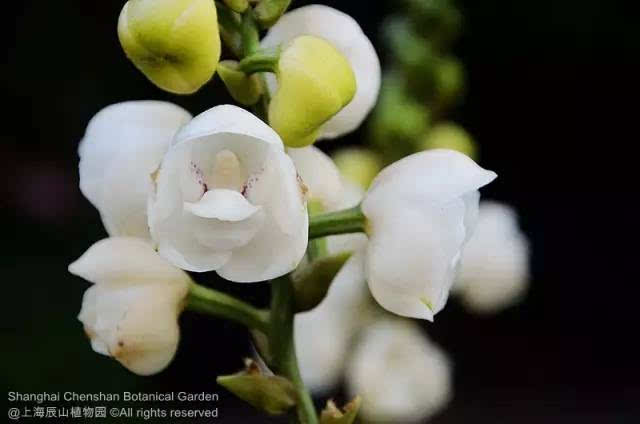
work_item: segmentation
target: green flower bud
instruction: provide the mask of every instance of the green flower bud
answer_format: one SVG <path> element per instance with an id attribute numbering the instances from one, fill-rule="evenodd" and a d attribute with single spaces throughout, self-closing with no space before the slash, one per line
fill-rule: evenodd
<path id="1" fill-rule="evenodd" d="M 453 123 L 441 123 L 433 127 L 422 140 L 420 146 L 422 150 L 431 149 L 441 149 L 441 148 L 459 151 L 464 154 L 475 160 L 477 157 L 477 147 L 475 142 L 469 133 L 465 129 L 458 125 Z"/>
<path id="2" fill-rule="evenodd" d="M 292 0 L 261 0 L 255 8 L 254 11 L 257 20 L 263 28 L 268 28 L 275 24 L 282 15 L 286 11 Z"/>
<path id="3" fill-rule="evenodd" d="M 238 69 L 238 62 L 230 60 L 219 62 L 218 69 L 218 73 L 232 97 L 239 103 L 248 106 L 255 104 L 259 100 L 262 93 L 262 86 L 258 74 L 254 74 L 248 75 Z"/>
<path id="4" fill-rule="evenodd" d="M 465 79 L 464 68 L 461 62 L 451 57 L 447 57 L 438 61 L 435 68 L 434 79 L 434 88 L 436 101 L 440 103 L 444 106 L 449 106 L 455 103 L 463 94 L 465 86 Z"/>
<path id="5" fill-rule="evenodd" d="M 356 82 L 354 73 L 347 59 L 328 42 L 318 37 L 304 35 L 294 39 L 283 49 L 277 68 L 278 88 L 273 97 L 269 107 L 269 123 L 281 137 L 284 143 L 290 147 L 302 147 L 312 144 L 319 134 L 321 126 L 350 102 L 356 91 Z"/>
<path id="6" fill-rule="evenodd" d="M 178 94 L 189 94 L 195 92 L 212 77 L 218 64 L 221 49 L 216 10 L 213 0 L 129 0 L 122 9 L 118 24 L 118 33 L 121 44 L 127 56 L 142 73 L 157 86 L 167 91 Z"/>
<path id="7" fill-rule="evenodd" d="M 248 8 L 249 4 L 248 0 L 223 0 L 224 4 L 232 10 L 238 13 L 242 13 Z"/>
<path id="8" fill-rule="evenodd" d="M 381 151 L 386 161 L 392 162 L 415 152 L 415 146 L 423 134 L 428 130 L 431 120 L 431 112 L 424 104 L 417 102 L 407 95 L 403 82 L 395 73 L 384 77 L 380 98 L 374 114 L 370 130 L 372 139 L 375 144 Z"/>
<path id="9" fill-rule="evenodd" d="M 345 148 L 334 153 L 333 158 L 334 162 L 340 171 L 341 175 L 347 180 L 356 184 L 364 189 L 368 188 L 371 182 L 383 167 L 383 163 L 380 157 L 376 153 L 371 150 L 363 148 Z"/>

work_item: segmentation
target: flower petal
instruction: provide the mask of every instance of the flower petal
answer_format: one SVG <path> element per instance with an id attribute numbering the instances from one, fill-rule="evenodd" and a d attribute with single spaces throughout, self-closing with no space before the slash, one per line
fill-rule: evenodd
<path id="1" fill-rule="evenodd" d="M 106 107 L 93 117 L 88 126 L 84 137 L 79 147 L 80 163 L 80 188 L 83 193 L 99 211 L 107 231 L 110 235 L 133 236 L 149 239 L 146 211 L 146 203 L 150 185 L 150 174 L 156 170 L 174 135 L 180 127 L 191 119 L 191 115 L 180 107 L 167 102 L 151 101 L 135 101 L 116 104 Z"/>
<path id="2" fill-rule="evenodd" d="M 287 153 L 292 159 L 296 169 L 301 178 L 310 191 L 308 197 L 321 202 L 325 210 L 335 210 L 341 202 L 343 197 L 343 192 L 340 174 L 337 168 L 330 157 L 314 146 L 309 146 L 304 148 L 291 148 L 287 149 Z"/>
<path id="3" fill-rule="evenodd" d="M 476 230 L 464 249 L 461 261 L 459 275 L 453 289 L 471 311 L 481 313 L 495 313 L 518 302 L 526 292 L 528 285 L 528 241 L 518 227 L 516 212 L 509 206 L 495 202 L 485 201 L 480 204 L 479 218 Z"/>
<path id="4" fill-rule="evenodd" d="M 308 219 L 305 202 L 293 163 L 289 157 L 278 150 L 272 149 L 265 163 L 264 171 L 255 177 L 247 186 L 246 197 L 252 204 L 261 205 L 265 214 L 265 221 L 261 229 L 247 245 L 234 250 L 230 260 L 217 273 L 224 278 L 236 282 L 252 282 L 272 279 L 292 271 L 304 256 L 308 240 Z"/>
<path id="5" fill-rule="evenodd" d="M 97 242 L 93 245 L 77 260 L 69 266 L 69 272 L 79 276 L 90 282 L 98 284 L 117 283 L 125 285 L 146 284 L 174 283 L 185 287 L 190 280 L 187 274 L 168 263 L 159 256 L 149 243 L 142 239 L 123 237 L 112 237 Z"/>
<path id="6" fill-rule="evenodd" d="M 225 189 L 208 190 L 201 199 L 197 203 L 184 202 L 184 210 L 202 218 L 213 218 L 225 221 L 230 221 L 235 222 L 247 219 L 260 210 L 261 206 L 255 206 L 248 202 L 242 194 L 236 191 Z"/>
<path id="7" fill-rule="evenodd" d="M 389 202 L 391 198 L 408 201 L 420 201 L 426 199 L 430 199 L 437 202 L 445 202 L 473 191 L 491 182 L 497 176 L 494 172 L 483 169 L 464 154 L 451 150 L 437 149 L 417 153 L 404 158 L 383 169 L 374 180 L 362 204 L 363 212 L 368 216 L 375 213 L 378 204 L 382 205 Z"/>
<path id="8" fill-rule="evenodd" d="M 269 31 L 261 42 L 261 46 L 265 48 L 274 47 L 287 42 L 301 35 L 311 35 L 323 38 L 328 41 L 341 53 L 345 56 L 350 63 L 356 77 L 357 91 L 352 101 L 337 114 L 323 125 L 320 138 L 335 138 L 357 129 L 375 104 L 380 87 L 381 75 L 381 69 L 378 57 L 373 46 L 356 21 L 344 13 L 330 7 L 322 5 L 310 5 L 295 9 L 283 15 L 280 19 Z M 268 74 L 267 80 L 270 91 L 275 93 L 277 85 L 275 78 L 272 74 Z"/>

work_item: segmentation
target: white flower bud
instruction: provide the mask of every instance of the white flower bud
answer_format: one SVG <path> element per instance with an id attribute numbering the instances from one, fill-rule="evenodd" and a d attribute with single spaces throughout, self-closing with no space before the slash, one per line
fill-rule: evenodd
<path id="1" fill-rule="evenodd" d="M 112 105 L 103 109 L 91 119 L 79 148 L 80 162 L 79 166 L 81 191 L 99 211 L 106 230 L 112 236 L 130 236 L 150 239 L 147 221 L 146 204 L 151 185 L 151 174 L 157 169 L 177 130 L 191 119 L 191 115 L 183 109 L 170 103 L 155 101 L 131 101 Z"/>
<path id="2" fill-rule="evenodd" d="M 375 104 L 380 87 L 381 73 L 379 59 L 371 43 L 355 20 L 349 16 L 335 9 L 321 5 L 310 5 L 296 9 L 284 14 L 270 30 L 261 42 L 262 47 L 267 48 L 285 44 L 297 37 L 303 35 L 310 35 L 322 38 L 328 41 L 348 60 L 355 75 L 357 89 L 352 101 L 322 126 L 319 138 L 335 138 L 352 131 L 358 128 Z M 267 80 L 270 91 L 275 93 L 277 89 L 277 83 L 274 75 L 269 75 Z"/>
<path id="3" fill-rule="evenodd" d="M 102 240 L 92 246 L 76 261 L 69 266 L 70 272 L 95 284 L 85 292 L 79 318 L 83 324 L 94 351 L 114 358 L 131 371 L 141 375 L 149 375 L 164 370 L 175 354 L 179 339 L 178 317 L 183 308 L 190 280 L 187 274 L 163 260 L 146 241 L 134 238 L 115 237 Z"/>
<path id="4" fill-rule="evenodd" d="M 450 401 L 452 392 L 451 367 L 445 354 L 427 338 L 414 323 L 406 321 L 382 320 L 373 325 L 362 334 L 347 364 L 346 379 L 349 396 L 359 395 L 363 399 L 359 416 L 367 422 L 376 423 L 397 423 L 422 422 L 441 410 Z"/>
<path id="5" fill-rule="evenodd" d="M 481 202 L 476 230 L 464 249 L 461 262 L 459 275 L 453 290 L 470 310 L 480 313 L 489 313 L 496 312 L 517 303 L 525 294 L 528 287 L 528 241 L 518 227 L 516 212 L 508 205 L 487 201 Z"/>
<path id="6" fill-rule="evenodd" d="M 478 189 L 492 181 L 496 177 L 495 173 L 483 169 L 462 153 L 438 149 L 413 154 L 385 168 L 374 180 L 362 203 L 362 210 L 368 221 L 369 242 L 367 246 L 366 265 L 367 278 L 372 294 L 381 306 L 392 312 L 403 316 L 433 320 L 433 316 L 443 308 L 446 303 L 464 245 L 472 235 L 477 216 L 479 195 Z"/>
<path id="7" fill-rule="evenodd" d="M 303 190 L 292 161 L 286 154 L 281 140 L 275 132 L 258 118 L 242 109 L 228 104 L 213 108 L 197 116 L 176 135 L 172 146 L 165 156 L 155 179 L 155 188 L 149 200 L 149 223 L 153 239 L 157 242 L 160 255 L 182 269 L 198 272 L 216 270 L 219 275 L 231 281 L 242 282 L 263 281 L 286 274 L 296 267 L 304 255 L 307 244 L 308 220 Z"/>

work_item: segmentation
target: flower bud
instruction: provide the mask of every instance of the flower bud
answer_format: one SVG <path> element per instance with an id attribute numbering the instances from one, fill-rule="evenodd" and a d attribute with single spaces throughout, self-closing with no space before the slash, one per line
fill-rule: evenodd
<path id="1" fill-rule="evenodd" d="M 292 0 L 261 0 L 255 8 L 254 10 L 257 20 L 263 28 L 268 28 L 275 24 L 289 6 Z"/>
<path id="2" fill-rule="evenodd" d="M 68 267 L 70 272 L 94 283 L 85 293 L 78 318 L 83 324 L 94 351 L 114 358 L 131 371 L 140 375 L 149 375 L 159 372 L 169 364 L 177 349 L 179 337 L 178 317 L 182 310 L 190 282 L 189 276 L 160 258 L 150 244 L 141 239 L 122 237 L 111 237 L 95 243 L 86 253 Z"/>
<path id="3" fill-rule="evenodd" d="M 249 4 L 248 0 L 223 0 L 224 4 L 228 7 L 235 12 L 240 13 L 242 13 L 248 8 Z"/>
<path id="4" fill-rule="evenodd" d="M 127 56 L 142 73 L 157 86 L 167 91 L 178 94 L 189 94 L 195 92 L 213 76 L 219 60 L 221 50 L 216 9 L 212 0 L 131 0 L 126 3 L 121 12 L 118 24 L 118 33 L 121 44 Z"/>
<path id="5" fill-rule="evenodd" d="M 380 63 L 376 52 L 371 42 L 355 20 L 346 14 L 340 11 L 327 6 L 315 4 L 297 8 L 283 15 L 261 41 L 261 48 L 273 48 L 284 45 L 299 36 L 308 35 L 319 37 L 327 41 L 346 57 L 350 64 L 356 79 L 356 92 L 352 101 L 338 113 L 322 125 L 318 139 L 334 139 L 357 129 L 375 105 L 380 88 L 381 70 Z M 273 93 L 277 90 L 276 79 L 267 73 L 266 79 L 269 91 Z M 260 4 L 266 4 L 268 0 L 263 0 Z M 273 3 L 284 0 L 272 0 Z"/>
<path id="6" fill-rule="evenodd" d="M 363 399 L 358 418 L 368 423 L 413 423 L 424 422 L 444 408 L 452 398 L 452 369 L 449 359 L 440 347 L 431 342 L 414 322 L 398 320 L 382 319 L 371 326 L 361 333 L 347 363 L 346 382 L 347 391 L 349 395 L 359 394 Z"/>
<path id="7" fill-rule="evenodd" d="M 248 75 L 238 69 L 238 62 L 230 60 L 220 62 L 218 68 L 218 72 L 221 78 L 234 100 L 243 105 L 250 106 L 258 102 L 262 93 L 261 86 L 258 74 L 254 74 Z"/>
<path id="8" fill-rule="evenodd" d="M 376 153 L 371 150 L 362 148 L 346 148 L 338 151 L 333 155 L 333 159 L 341 174 L 344 178 L 352 183 L 356 184 L 365 190 L 381 169 L 382 165 L 381 159 Z"/>
<path id="9" fill-rule="evenodd" d="M 463 153 L 473 159 L 477 159 L 477 146 L 470 134 L 465 129 L 458 125 L 453 123 L 443 123 L 435 126 L 425 135 L 420 144 L 421 150 L 434 149 L 446 149 L 455 150 Z"/>
<path id="10" fill-rule="evenodd" d="M 321 126 L 350 102 L 356 91 L 356 80 L 352 69 L 347 59 L 328 42 L 320 38 L 312 36 L 300 36 L 291 41 L 284 49 L 279 60 L 277 69 L 278 89 L 272 99 L 269 109 L 269 123 L 282 138 L 285 145 L 292 147 L 302 147 L 312 144 L 319 135 Z"/>

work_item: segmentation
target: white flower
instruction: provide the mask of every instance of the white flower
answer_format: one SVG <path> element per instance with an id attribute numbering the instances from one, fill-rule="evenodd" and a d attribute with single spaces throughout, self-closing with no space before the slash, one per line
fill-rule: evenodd
<path id="1" fill-rule="evenodd" d="M 197 116 L 176 135 L 173 144 L 165 156 L 155 179 L 155 187 L 149 201 L 149 223 L 153 239 L 157 242 L 159 254 L 181 269 L 199 272 L 216 270 L 219 275 L 231 281 L 248 282 L 267 280 L 287 273 L 295 268 L 304 255 L 307 244 L 308 220 L 303 192 L 292 161 L 286 154 L 281 140 L 273 130 L 249 112 L 231 105 L 221 105 L 213 108 Z"/>
<path id="2" fill-rule="evenodd" d="M 326 394 L 338 384 L 342 376 L 349 344 L 359 321 L 366 312 L 367 292 L 364 278 L 362 254 L 362 244 L 366 242 L 366 237 L 361 233 L 327 237 L 328 254 L 335 254 L 345 251 L 359 251 L 345 263 L 332 282 L 327 295 L 318 306 L 310 311 L 297 314 L 294 321 L 296 350 L 304 383 L 316 394 Z M 307 186 L 310 200 L 318 203 L 325 212 L 355 206 L 362 198 L 362 191 L 347 183 L 342 182 L 339 172 L 331 159 L 316 147 L 311 146 L 298 149 L 288 149 L 288 153 L 293 160 L 296 168 Z"/>
<path id="3" fill-rule="evenodd" d="M 96 352 L 113 357 L 134 373 L 144 375 L 156 374 L 167 366 L 175 354 L 179 339 L 178 317 L 182 309 L 190 281 L 188 275 L 160 258 L 147 241 L 135 238 L 115 237 L 102 240 L 94 244 L 76 261 L 69 266 L 70 272 L 95 284 L 84 293 L 82 307 L 78 318 L 84 325 L 85 331 L 90 338 L 92 347 Z"/>
<path id="4" fill-rule="evenodd" d="M 181 108 L 170 103 L 155 101 L 131 101 L 112 105 L 103 109 L 91 119 L 79 148 L 80 162 L 80 188 L 82 192 L 99 211 L 106 229 L 111 236 L 134 236 L 148 239 L 150 237 L 147 221 L 146 207 L 152 172 L 156 170 L 172 139 L 179 128 L 191 119 L 191 115 Z"/>
<path id="5" fill-rule="evenodd" d="M 463 247 L 472 234 L 477 216 L 479 196 L 478 189 L 492 181 L 496 177 L 495 173 L 483 169 L 466 156 L 458 152 L 438 149 L 413 154 L 387 167 L 375 178 L 362 203 L 362 210 L 368 221 L 369 242 L 367 246 L 366 265 L 367 280 L 373 296 L 384 308 L 399 315 L 430 320 L 446 303 Z"/>
<path id="6" fill-rule="evenodd" d="M 420 422 L 440 411 L 450 401 L 452 392 L 451 367 L 445 354 L 427 338 L 413 322 L 396 320 L 381 320 L 370 327 L 362 334 L 347 364 L 346 379 L 347 389 L 351 397 L 358 395 L 362 396 L 362 404 L 359 416 L 368 422 L 377 423 L 397 423 Z"/>
<path id="7" fill-rule="evenodd" d="M 357 129 L 375 104 L 380 87 L 381 75 L 379 59 L 371 43 L 355 20 L 349 16 L 335 9 L 321 5 L 309 5 L 291 11 L 283 15 L 280 19 L 268 32 L 261 42 L 261 46 L 265 48 L 273 47 L 286 43 L 300 35 L 311 35 L 323 38 L 332 44 L 341 53 L 347 58 L 354 72 L 356 78 L 357 90 L 353 100 L 338 113 L 326 122 L 322 128 L 320 138 L 335 138 Z M 277 83 L 273 75 L 269 74 L 267 80 L 270 91 L 276 92 Z"/>
<path id="8" fill-rule="evenodd" d="M 453 289 L 469 309 L 482 313 L 496 312 L 518 302 L 524 295 L 528 286 L 528 241 L 518 227 L 516 212 L 511 207 L 499 203 L 486 201 L 481 202 L 476 230 L 463 251 L 459 275 Z"/>
<path id="9" fill-rule="evenodd" d="M 318 306 L 310 311 L 296 314 L 294 324 L 296 351 L 304 383 L 315 394 L 326 394 L 338 385 L 342 377 L 350 343 L 354 334 L 371 312 L 362 268 L 363 260 L 359 257 L 360 253 L 355 253 L 345 264 L 333 280 L 326 296 Z"/>

